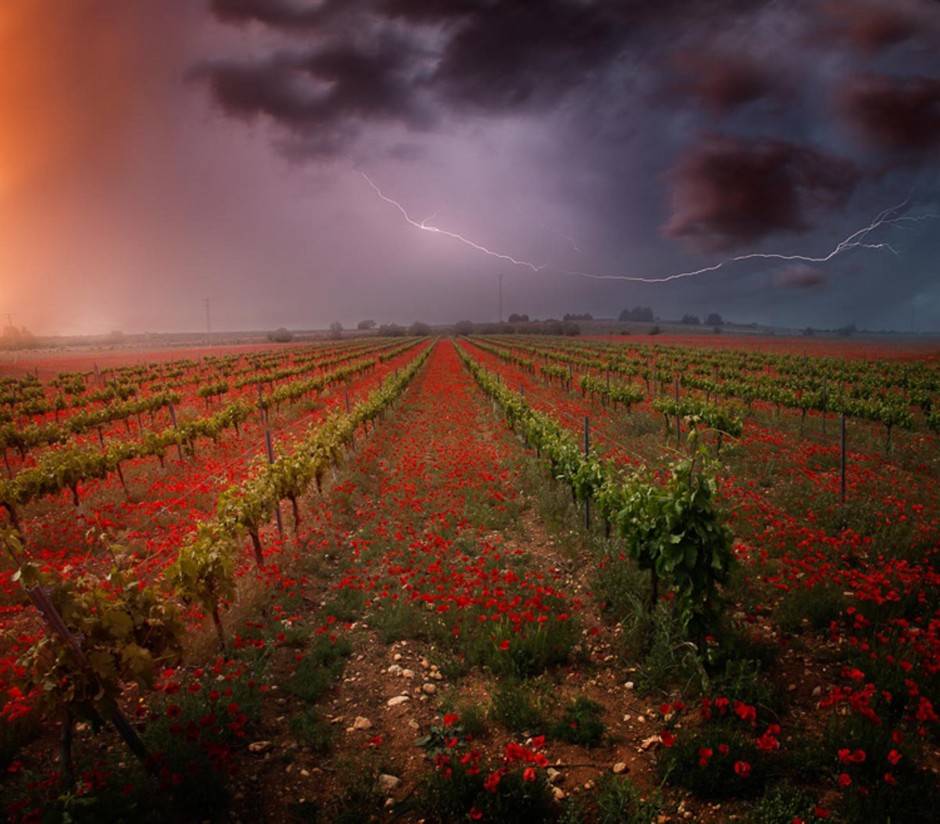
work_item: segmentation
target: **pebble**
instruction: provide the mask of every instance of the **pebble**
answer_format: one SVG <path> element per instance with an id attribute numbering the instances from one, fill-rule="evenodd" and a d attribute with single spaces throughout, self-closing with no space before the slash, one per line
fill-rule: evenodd
<path id="1" fill-rule="evenodd" d="M 383 792 L 390 792 L 396 789 L 401 782 L 401 779 L 395 776 L 388 774 L 381 774 L 378 778 L 378 785 Z"/>
<path id="2" fill-rule="evenodd" d="M 627 681 L 625 684 L 625 688 L 628 690 L 632 690 L 636 687 L 633 681 Z"/>
<path id="3" fill-rule="evenodd" d="M 613 765 L 612 770 L 613 773 L 619 775 L 625 773 L 629 771 L 629 766 L 624 762 L 618 762 Z"/>
<path id="4" fill-rule="evenodd" d="M 552 790 L 553 797 L 555 801 L 559 802 L 565 799 L 566 795 L 564 791 L 560 787 L 554 786 Z"/>
<path id="5" fill-rule="evenodd" d="M 371 729 L 373 725 L 371 719 L 361 716 L 357 716 L 354 721 L 352 727 L 355 730 L 367 730 Z"/>
<path id="6" fill-rule="evenodd" d="M 387 706 L 391 707 L 398 706 L 410 700 L 410 697 L 407 695 L 399 695 L 392 698 L 387 701 Z"/>
<path id="7" fill-rule="evenodd" d="M 551 767 L 547 768 L 547 778 L 550 784 L 554 785 L 561 783 L 564 779 L 564 774 L 558 770 Z"/>
<path id="8" fill-rule="evenodd" d="M 269 750 L 273 745 L 271 741 L 265 740 L 249 743 L 248 748 L 249 752 L 257 754 L 263 753 Z"/>
<path id="9" fill-rule="evenodd" d="M 437 686 L 434 684 L 429 682 L 423 684 L 422 687 L 423 692 L 429 695 L 434 694 L 437 690 Z"/>
<path id="10" fill-rule="evenodd" d="M 402 669 L 400 675 L 404 678 L 409 679 L 413 679 L 415 676 L 415 672 L 411 669 Z"/>

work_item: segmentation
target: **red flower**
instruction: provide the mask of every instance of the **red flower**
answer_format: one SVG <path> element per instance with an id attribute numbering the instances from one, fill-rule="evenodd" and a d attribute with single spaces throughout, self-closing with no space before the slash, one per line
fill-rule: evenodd
<path id="1" fill-rule="evenodd" d="M 897 750 L 892 749 L 889 753 L 887 757 L 889 762 L 893 765 L 897 765 L 901 761 L 903 757 Z"/>
<path id="2" fill-rule="evenodd" d="M 446 728 L 451 726 L 458 721 L 459 715 L 451 713 L 453 714 L 444 714 L 442 724 Z"/>
<path id="3" fill-rule="evenodd" d="M 531 767 L 527 767 L 523 772 L 523 780 L 527 782 L 535 781 L 536 777 L 535 769 Z"/>
<path id="4" fill-rule="evenodd" d="M 844 773 L 840 773 L 837 777 L 837 782 L 839 786 L 844 788 L 850 786 L 852 782 L 851 778 L 848 774 Z"/>
<path id="5" fill-rule="evenodd" d="M 734 767 L 734 771 L 739 777 L 748 778 L 751 773 L 751 766 L 749 763 L 741 761 L 736 761 Z"/>
<path id="6" fill-rule="evenodd" d="M 509 640 L 504 640 L 499 643 L 498 647 L 502 651 L 508 651 L 510 646 Z"/>
<path id="7" fill-rule="evenodd" d="M 671 748 L 674 744 L 677 738 L 669 730 L 665 730 L 660 733 L 660 740 L 664 747 Z"/>

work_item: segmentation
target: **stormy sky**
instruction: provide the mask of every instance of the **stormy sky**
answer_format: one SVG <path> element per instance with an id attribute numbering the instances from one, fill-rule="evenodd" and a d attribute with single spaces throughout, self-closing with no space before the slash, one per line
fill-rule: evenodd
<path id="1" fill-rule="evenodd" d="M 503 311 L 546 317 L 572 312 L 610 317 L 639 304 L 666 318 L 718 312 L 729 320 L 797 326 L 940 330 L 940 2 L 929 0 L 192 0 L 4 0 L 0 7 L 0 321 L 41 334 L 202 330 L 208 297 L 213 330 L 325 327 L 329 323 L 496 320 L 499 275 L 503 274 Z"/>

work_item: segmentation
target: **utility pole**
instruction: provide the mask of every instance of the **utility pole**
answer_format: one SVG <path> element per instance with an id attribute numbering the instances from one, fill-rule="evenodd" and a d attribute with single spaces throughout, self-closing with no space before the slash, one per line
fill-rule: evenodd
<path id="1" fill-rule="evenodd" d="M 502 295 L 503 273 L 499 273 L 498 278 L 498 319 L 499 323 L 502 323 L 503 317 L 503 304 Z"/>

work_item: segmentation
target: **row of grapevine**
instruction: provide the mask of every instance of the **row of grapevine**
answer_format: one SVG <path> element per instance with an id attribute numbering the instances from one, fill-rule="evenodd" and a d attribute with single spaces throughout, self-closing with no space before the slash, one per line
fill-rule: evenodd
<path id="1" fill-rule="evenodd" d="M 658 597 L 659 582 L 663 580 L 675 596 L 681 620 L 694 641 L 701 646 L 718 613 L 717 585 L 726 582 L 734 559 L 732 548 L 733 537 L 716 507 L 714 469 L 702 451 L 693 452 L 690 457 L 670 465 L 665 482 L 660 482 L 646 467 L 625 472 L 613 464 L 583 453 L 575 437 L 554 419 L 533 409 L 520 394 L 512 391 L 459 347 L 458 352 L 480 386 L 501 408 L 511 428 L 520 430 L 525 441 L 549 461 L 554 476 L 570 486 L 578 500 L 593 501 L 639 567 L 650 571 L 653 601 Z"/>

